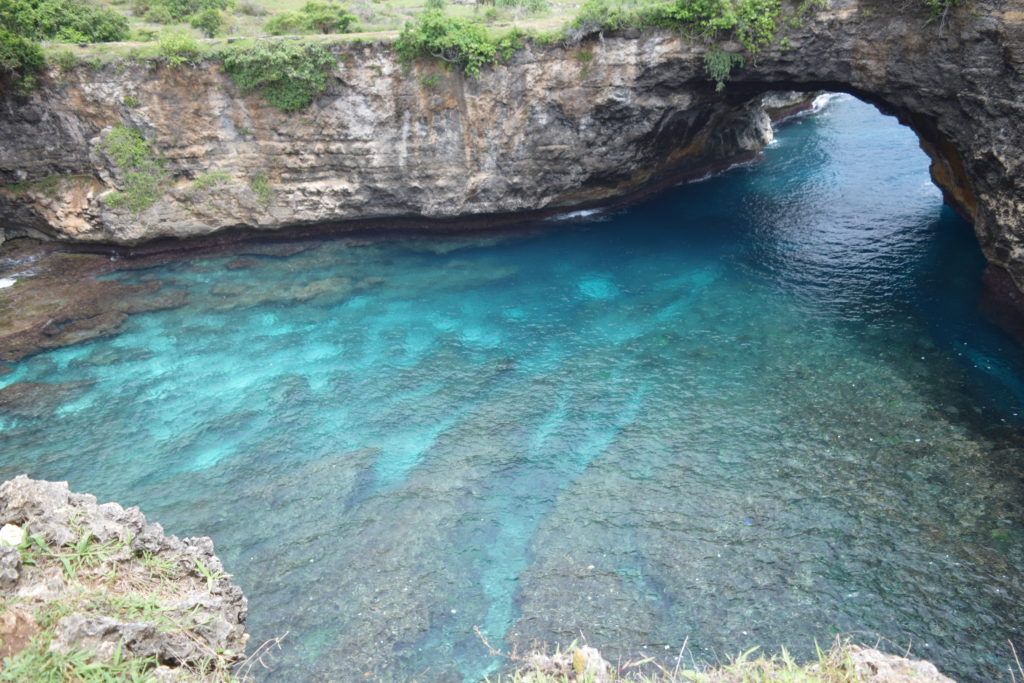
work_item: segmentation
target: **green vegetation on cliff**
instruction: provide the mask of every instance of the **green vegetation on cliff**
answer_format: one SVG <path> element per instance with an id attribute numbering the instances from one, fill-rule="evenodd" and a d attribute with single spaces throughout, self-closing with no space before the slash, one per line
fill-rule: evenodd
<path id="1" fill-rule="evenodd" d="M 748 50 L 755 51 L 773 40 L 781 10 L 780 0 L 675 0 L 671 2 L 626 0 L 587 0 L 581 7 L 578 14 L 569 24 L 569 28 L 586 33 L 620 30 L 626 28 L 661 28 L 673 30 L 692 37 L 715 38 L 732 35 Z"/>
<path id="2" fill-rule="evenodd" d="M 111 157 L 121 177 L 122 191 L 110 194 L 105 201 L 112 208 L 123 207 L 137 213 L 151 206 L 161 195 L 168 179 L 163 164 L 163 160 L 157 157 L 150 144 L 139 130 L 118 124 L 109 131 L 100 143 L 100 149 Z"/>
<path id="3" fill-rule="evenodd" d="M 298 110 L 307 106 L 327 87 L 327 68 L 336 64 L 336 59 L 324 45 L 315 42 L 292 40 L 261 40 L 256 42 L 230 45 L 218 54 L 224 65 L 225 70 L 239 87 L 248 91 L 257 91 L 272 105 L 286 112 Z"/>
<path id="4" fill-rule="evenodd" d="M 432 57 L 460 68 L 471 76 L 478 76 L 482 67 L 505 61 L 522 46 L 522 33 L 516 30 L 494 35 L 480 23 L 446 15 L 443 10 L 433 9 L 425 12 L 414 22 L 408 23 L 395 42 L 395 48 L 402 62 L 407 64 L 419 57 Z"/>
<path id="5" fill-rule="evenodd" d="M 26 90 L 31 88 L 35 81 L 35 76 L 46 64 L 41 50 L 37 44 L 0 27 L 0 75 L 8 80 L 19 90 Z M 0 80 L 0 89 L 2 89 L 2 80 Z"/>
<path id="6" fill-rule="evenodd" d="M 660 0 L 586 0 L 575 18 L 566 26 L 566 35 L 578 40 L 589 34 L 630 28 L 643 29 L 655 28 L 672 30 L 696 40 L 703 40 L 712 44 L 704 59 L 709 79 L 716 83 L 716 89 L 721 90 L 733 69 L 742 66 L 746 60 L 743 54 L 725 51 L 717 47 L 719 40 L 731 38 L 741 44 L 747 53 L 754 54 L 774 41 L 783 10 L 781 0 L 674 0 L 667 2 Z M 795 7 L 796 14 L 802 13 L 812 4 L 821 4 L 822 0 L 812 0 Z"/>
<path id="7" fill-rule="evenodd" d="M 27 92 L 45 65 L 36 42 L 83 43 L 135 40 L 152 47 L 116 48 L 139 59 L 162 58 L 174 66 L 217 54 L 213 46 L 193 43 L 187 53 L 167 48 L 167 31 L 155 31 L 153 22 L 169 26 L 178 43 L 223 35 L 256 38 L 272 35 L 339 34 L 378 30 L 377 38 L 393 39 L 402 62 L 431 57 L 475 77 L 485 67 L 505 62 L 531 35 L 536 42 L 574 44 L 594 35 L 623 30 L 670 30 L 707 46 L 706 69 L 709 78 L 720 90 L 734 70 L 746 64 L 762 49 L 776 41 L 780 27 L 801 23 L 800 14 L 814 6 L 824 7 L 829 0 L 586 0 L 580 6 L 569 0 L 480 0 L 467 4 L 454 4 L 441 0 L 346 0 L 342 3 L 313 0 L 0 0 L 0 87 L 12 85 Z M 305 56 L 281 55 L 277 48 L 240 51 L 229 70 L 243 88 L 261 91 L 290 112 L 305 106 L 323 89 L 314 51 L 298 49 Z M 893 11 L 919 14 L 924 22 L 946 23 L 953 9 L 967 5 L 970 0 L 911 0 Z M 76 52 L 47 48 L 51 59 L 58 54 L 62 70 L 69 71 Z M 296 86 L 285 86 L 280 67 L 285 64 L 299 66 Z M 265 79 L 257 78 L 247 64 L 261 61 L 271 64 L 273 73 Z M 100 66 L 93 50 L 88 62 Z"/>

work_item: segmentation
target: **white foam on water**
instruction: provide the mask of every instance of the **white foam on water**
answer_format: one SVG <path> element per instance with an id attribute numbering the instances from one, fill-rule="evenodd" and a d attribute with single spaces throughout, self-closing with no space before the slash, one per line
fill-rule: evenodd
<path id="1" fill-rule="evenodd" d="M 558 214 L 545 219 L 549 221 L 564 221 L 584 219 L 600 215 L 603 210 L 598 208 L 591 209 L 572 211 L 562 214 Z"/>

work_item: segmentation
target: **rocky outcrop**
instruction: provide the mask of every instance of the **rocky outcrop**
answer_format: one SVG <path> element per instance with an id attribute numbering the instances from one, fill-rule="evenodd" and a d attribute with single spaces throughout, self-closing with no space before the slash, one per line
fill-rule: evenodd
<path id="1" fill-rule="evenodd" d="M 163 289 L 161 283 L 151 282 L 140 285 L 128 285 L 101 277 L 126 264 L 99 254 L 63 253 L 55 250 L 53 244 L 42 245 L 16 241 L 5 245 L 0 253 L 0 271 L 9 276 L 12 286 L 0 288 L 0 363 L 14 362 L 39 350 L 56 348 L 116 333 L 128 316 L 135 313 L 179 307 L 187 302 L 186 292 Z M 50 413 L 59 400 L 56 395 L 76 388 L 72 382 L 58 391 L 58 385 L 30 386 L 15 384 L 0 391 L 0 414 L 40 417 Z M 135 259 L 131 265 L 140 267 L 153 262 Z M 0 365 L 0 375 L 6 366 Z"/>
<path id="2" fill-rule="evenodd" d="M 427 62 L 405 70 L 385 43 L 340 43 L 330 86 L 307 110 L 283 115 L 256 96 L 241 94 L 215 63 L 173 68 L 155 63 L 120 62 L 95 71 L 84 67 L 49 75 L 45 86 L 27 100 L 10 95 L 0 104 L 0 181 L 10 183 L 0 202 L 6 232 L 30 231 L 62 240 L 133 244 L 157 238 L 202 235 L 238 227 L 271 229 L 333 222 L 338 230 L 361 226 L 350 221 L 404 217 L 438 219 L 433 223 L 400 224 L 401 229 L 445 229 L 445 219 L 552 211 L 607 201 L 752 155 L 765 142 L 765 115 L 755 100 L 766 90 L 845 90 L 872 102 L 913 128 L 933 161 L 932 174 L 949 203 L 973 223 L 985 255 L 1024 291 L 1024 81 L 1024 0 L 979 0 L 935 22 L 917 4 L 862 0 L 831 0 L 826 8 L 786 23 L 779 41 L 740 69 L 721 93 L 707 80 L 703 62 L 709 46 L 663 32 L 594 36 L 575 46 L 529 44 L 509 61 L 472 79 Z M 161 199 L 138 214 L 103 201 L 124 180 L 98 143 L 119 122 L 143 131 L 164 159 L 171 179 Z"/>
<path id="3" fill-rule="evenodd" d="M 633 665 L 628 665 L 619 673 L 595 648 L 588 646 L 575 647 L 552 654 L 534 652 L 523 658 L 516 671 L 517 679 L 529 683 L 567 682 L 610 683 L 614 681 L 641 681 L 656 683 L 683 680 L 696 680 L 705 683 L 744 683 L 751 680 L 855 680 L 865 683 L 954 683 L 953 679 L 941 674 L 931 662 L 890 654 L 837 640 L 830 649 L 819 654 L 819 660 L 800 667 L 779 657 L 750 657 L 752 650 L 730 664 L 676 672 L 670 675 L 663 669 L 653 675 L 628 671 Z"/>
<path id="4" fill-rule="evenodd" d="M 229 667 L 243 657 L 248 637 L 244 627 L 248 606 L 240 588 L 232 583 L 214 552 L 211 539 L 165 537 L 160 524 L 148 523 L 138 508 L 125 509 L 115 503 L 98 504 L 93 495 L 71 493 L 66 483 L 34 480 L 21 476 L 0 486 L 0 580 L 4 609 L 0 616 L 0 656 L 9 658 L 4 667 L 17 667 L 19 655 L 39 664 L 49 656 L 76 656 L 75 661 L 114 665 L 128 657 L 146 660 L 142 667 L 159 680 L 228 679 Z"/>

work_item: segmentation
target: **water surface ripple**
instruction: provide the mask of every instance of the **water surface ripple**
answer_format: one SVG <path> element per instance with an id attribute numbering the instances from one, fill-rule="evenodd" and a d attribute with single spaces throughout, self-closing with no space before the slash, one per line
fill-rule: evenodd
<path id="1" fill-rule="evenodd" d="M 1023 353 L 975 312 L 983 260 L 967 226 L 942 205 L 912 133 L 853 98 L 838 98 L 820 114 L 785 126 L 762 162 L 663 195 L 604 219 L 489 240 L 443 239 L 364 244 L 308 243 L 283 251 L 252 245 L 114 277 L 130 282 L 156 279 L 189 293 L 186 307 L 133 316 L 118 336 L 27 358 L 0 382 L 89 380 L 93 384 L 45 417 L 0 416 L 0 478 L 25 472 L 142 509 L 173 533 L 210 535 L 249 598 L 254 642 L 288 632 L 265 680 L 473 680 L 498 666 L 473 630 L 476 625 L 495 646 L 587 639 L 614 659 L 655 653 L 669 661 L 688 637 L 688 657 L 712 659 L 756 645 L 787 647 L 804 657 L 837 632 L 907 648 L 967 681 L 1001 679 L 1009 661 L 1008 638 L 1021 645 L 1020 607 L 1024 598 Z"/>

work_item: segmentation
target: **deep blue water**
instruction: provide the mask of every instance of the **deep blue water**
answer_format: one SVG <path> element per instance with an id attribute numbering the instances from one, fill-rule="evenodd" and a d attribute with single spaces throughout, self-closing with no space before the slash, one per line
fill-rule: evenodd
<path id="1" fill-rule="evenodd" d="M 495 238 L 306 243 L 290 255 L 255 245 L 114 276 L 127 282 L 156 279 L 190 294 L 185 308 L 133 316 L 119 336 L 34 356 L 0 379 L 0 387 L 19 381 L 95 380 L 91 388 L 44 419 L 0 417 L 0 474 L 69 480 L 74 489 L 134 505 L 178 535 L 209 535 L 249 598 L 253 643 L 287 633 L 263 680 L 472 680 L 496 668 L 474 625 L 496 646 L 588 639 L 612 659 L 657 654 L 669 662 L 687 638 L 686 662 L 782 644 L 803 657 L 838 632 L 930 659 L 964 681 L 1004 678 L 1012 638 L 1021 649 L 1020 607 L 1024 596 L 1024 352 L 976 313 L 983 260 L 968 226 L 942 205 L 912 133 L 867 105 L 846 96 L 783 128 L 762 162 L 670 191 L 626 211 Z"/>

